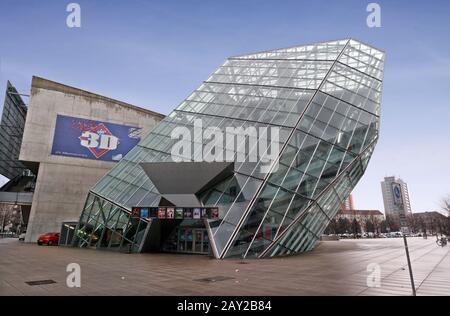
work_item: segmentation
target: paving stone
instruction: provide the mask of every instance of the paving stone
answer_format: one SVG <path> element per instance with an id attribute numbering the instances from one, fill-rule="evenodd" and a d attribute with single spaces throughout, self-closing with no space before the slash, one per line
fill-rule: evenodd
<path id="1" fill-rule="evenodd" d="M 383 295 L 412 295 L 411 286 L 402 239 L 382 239 L 348 240 L 323 242 L 313 251 L 293 257 L 253 260 L 245 260 L 246 264 L 242 264 L 242 260 L 215 260 L 206 256 L 163 254 L 126 254 L 88 249 L 57 247 L 42 247 L 32 244 L 26 244 L 10 239 L 0 239 L 0 295 L 196 295 Z M 433 239 L 408 238 L 417 295 L 450 295 L 450 246 L 442 248 L 437 246 Z M 66 268 L 69 263 L 78 263 L 81 267 L 81 288 L 67 288 L 66 283 L 67 273 Z M 367 270 L 368 264 L 379 264 L 381 277 L 381 287 L 371 289 L 367 284 L 367 278 L 371 272 Z M 55 284 L 31 286 L 24 282 L 48 279 L 55 280 Z M 201 282 L 197 280 L 219 276 L 224 279 L 218 282 Z"/>

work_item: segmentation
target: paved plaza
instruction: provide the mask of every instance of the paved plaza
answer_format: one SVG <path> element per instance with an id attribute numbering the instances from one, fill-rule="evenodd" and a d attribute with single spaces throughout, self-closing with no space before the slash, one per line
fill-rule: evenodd
<path id="1" fill-rule="evenodd" d="M 40 246 L 22 243 L 14 239 L 0 239 L 0 295 L 212 295 L 216 296 L 241 295 L 411 295 L 410 281 L 403 244 L 403 239 L 376 239 L 329 241 L 320 243 L 316 249 L 311 252 L 292 257 L 256 260 L 225 260 L 219 261 L 205 256 L 161 254 L 126 254 L 86 249 Z M 421 238 L 409 238 L 410 252 L 417 291 L 417 295 L 450 295 L 450 246 L 442 248 L 437 246 L 434 238 L 430 237 L 427 241 Z M 68 274 L 65 269 L 69 263 L 78 263 L 81 267 L 81 288 L 67 288 L 66 281 Z M 367 279 L 374 270 L 367 271 L 370 264 L 373 269 L 374 264 L 379 265 L 381 274 L 380 287 L 368 287 Z M 31 286 L 25 282 L 52 280 L 56 283 Z"/>

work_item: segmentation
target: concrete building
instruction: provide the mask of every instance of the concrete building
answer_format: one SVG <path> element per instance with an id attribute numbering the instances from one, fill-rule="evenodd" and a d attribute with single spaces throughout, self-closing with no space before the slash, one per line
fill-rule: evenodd
<path id="1" fill-rule="evenodd" d="M 385 177 L 381 184 L 384 206 L 386 216 L 391 216 L 395 217 L 402 216 L 407 216 L 412 214 L 407 184 L 400 178 L 396 178 L 392 176 L 393 177 Z"/>
<path id="2" fill-rule="evenodd" d="M 33 77 L 28 110 L 19 158 L 37 177 L 33 197 L 26 238 L 26 242 L 34 242 L 40 234 L 48 232 L 59 232 L 63 222 L 78 221 L 80 211 L 83 207 L 89 189 L 127 153 L 139 141 L 140 137 L 146 135 L 164 116 L 160 114 L 119 101 L 41 78 Z M 120 138 L 116 133 L 121 133 Z"/>

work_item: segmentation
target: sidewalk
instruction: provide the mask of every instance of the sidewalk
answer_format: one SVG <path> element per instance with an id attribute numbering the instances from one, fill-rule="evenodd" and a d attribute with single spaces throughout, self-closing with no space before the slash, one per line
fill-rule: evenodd
<path id="1" fill-rule="evenodd" d="M 365 239 L 322 242 L 314 251 L 299 256 L 282 258 L 257 260 L 225 260 L 219 261 L 205 256 L 161 254 L 125 254 L 84 249 L 40 246 L 32 244 L 25 244 L 9 239 L 0 239 L 0 295 L 218 295 L 375 295 L 412 295 L 402 238 L 396 239 Z M 450 246 L 442 248 L 437 246 L 434 239 L 408 238 L 417 292 L 417 295 L 450 295 Z M 81 288 L 67 288 L 66 283 L 67 273 L 66 268 L 72 261 L 81 265 Z M 381 274 L 380 287 L 374 288 L 367 287 L 368 264 L 379 264 Z M 54 280 L 54 284 L 29 286 L 26 281 Z"/>

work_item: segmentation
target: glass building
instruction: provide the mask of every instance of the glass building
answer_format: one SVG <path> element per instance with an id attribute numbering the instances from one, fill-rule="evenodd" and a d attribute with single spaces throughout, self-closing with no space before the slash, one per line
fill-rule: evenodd
<path id="1" fill-rule="evenodd" d="M 26 173 L 27 169 L 19 160 L 19 154 L 22 141 L 27 111 L 27 107 L 15 87 L 8 81 L 5 95 L 5 99 L 0 124 L 0 173 L 9 179 L 13 179 Z"/>
<path id="2" fill-rule="evenodd" d="M 352 39 L 347 39 L 231 57 L 188 97 L 91 189 L 82 212 L 74 244 L 78 246 L 113 249 L 132 252 L 167 251 L 210 254 L 217 258 L 239 257 L 244 258 L 261 258 L 295 254 L 313 249 L 328 224 L 364 173 L 378 139 L 380 107 L 384 62 L 384 52 Z M 219 208 L 218 219 L 181 219 L 172 221 L 131 216 L 133 207 L 155 207 L 164 205 L 162 195 L 143 168 L 142 163 L 173 163 L 172 147 L 179 140 L 171 138 L 171 131 L 180 125 L 194 131 L 194 122 L 197 118 L 202 120 L 203 128 L 214 126 L 224 129 L 228 127 L 279 127 L 279 137 L 271 140 L 272 134 L 258 135 L 278 144 L 277 160 L 266 173 L 261 171 L 262 158 L 256 162 L 234 162 L 232 172 L 219 181 L 195 193 L 202 206 Z M 256 148 L 249 148 L 247 136 L 243 145 L 231 153 L 235 156 L 244 153 L 250 156 Z M 202 138 L 194 138 L 191 142 L 204 145 L 207 141 Z M 194 164 L 201 152 L 194 150 L 191 159 Z M 172 205 L 178 207 L 190 205 Z"/>

